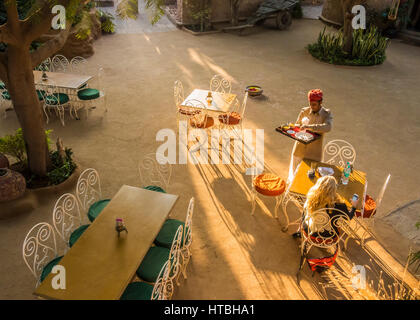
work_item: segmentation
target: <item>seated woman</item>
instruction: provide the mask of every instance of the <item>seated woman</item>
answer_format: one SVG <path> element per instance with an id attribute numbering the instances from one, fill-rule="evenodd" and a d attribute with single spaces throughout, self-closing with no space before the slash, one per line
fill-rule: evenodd
<path id="1" fill-rule="evenodd" d="M 337 193 L 337 182 L 335 178 L 331 176 L 325 176 L 318 179 L 316 183 L 309 191 L 307 195 L 307 199 L 304 205 L 302 226 L 304 231 L 308 233 L 308 226 L 312 232 L 311 236 L 317 237 L 328 238 L 339 234 L 339 230 L 334 222 L 344 212 L 351 220 L 354 216 L 358 200 L 352 202 L 352 209 L 349 211 L 345 203 L 342 202 L 341 198 Z M 318 219 L 312 214 L 321 209 L 327 209 L 326 211 L 329 217 L 329 225 L 326 225 L 325 219 Z M 301 233 L 299 231 L 293 234 L 294 237 L 301 237 Z"/>

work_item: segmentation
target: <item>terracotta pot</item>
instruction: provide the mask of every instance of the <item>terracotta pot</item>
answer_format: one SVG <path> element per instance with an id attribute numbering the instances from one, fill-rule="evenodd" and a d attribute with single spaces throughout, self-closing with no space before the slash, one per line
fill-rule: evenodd
<path id="1" fill-rule="evenodd" d="M 0 168 L 9 168 L 9 163 L 8 158 L 4 155 L 0 153 Z"/>
<path id="2" fill-rule="evenodd" d="M 26 188 L 26 182 L 24 177 L 19 173 L 15 171 L 6 168 L 2 168 L 0 171 L 0 202 L 3 202 L 12 200 L 17 199 L 24 195 Z"/>

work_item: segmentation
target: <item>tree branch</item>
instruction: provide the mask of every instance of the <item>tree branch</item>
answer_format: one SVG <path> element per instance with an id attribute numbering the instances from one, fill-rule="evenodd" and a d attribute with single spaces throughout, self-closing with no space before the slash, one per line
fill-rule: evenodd
<path id="1" fill-rule="evenodd" d="M 39 7 L 37 10 L 23 21 L 23 29 L 25 37 L 25 42 L 30 43 L 49 31 L 51 28 L 51 23 L 54 16 L 52 12 L 52 6 L 50 5 L 51 1 L 49 0 L 39 0 L 37 4 Z M 70 0 L 59 0 L 54 3 L 66 7 L 70 4 Z M 79 9 L 83 2 L 82 0 L 79 4 Z"/>
<path id="2" fill-rule="evenodd" d="M 34 68 L 38 65 L 43 61 L 59 50 L 63 47 L 70 33 L 71 25 L 72 24 L 66 23 L 66 29 L 59 32 L 55 37 L 50 40 L 46 42 L 40 47 L 36 50 L 31 53 L 32 67 Z"/>
<path id="3" fill-rule="evenodd" d="M 7 24 L 9 27 L 10 32 L 16 35 L 18 31 L 19 25 L 20 20 L 19 19 L 17 7 L 17 0 L 5 0 L 4 4 L 6 9 L 7 17 Z"/>

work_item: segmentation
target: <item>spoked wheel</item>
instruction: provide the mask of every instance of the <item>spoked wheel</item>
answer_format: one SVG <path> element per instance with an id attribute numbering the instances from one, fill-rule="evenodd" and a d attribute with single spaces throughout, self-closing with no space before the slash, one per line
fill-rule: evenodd
<path id="1" fill-rule="evenodd" d="M 284 30 L 288 28 L 289 28 L 292 23 L 292 17 L 291 13 L 287 10 L 283 11 L 280 11 L 277 15 L 276 20 L 277 26 L 279 30 Z"/>

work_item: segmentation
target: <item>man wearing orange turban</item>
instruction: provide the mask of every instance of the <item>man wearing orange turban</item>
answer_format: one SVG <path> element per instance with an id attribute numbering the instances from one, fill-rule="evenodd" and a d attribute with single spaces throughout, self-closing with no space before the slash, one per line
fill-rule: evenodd
<path id="1" fill-rule="evenodd" d="M 321 138 L 313 142 L 306 145 L 296 141 L 293 150 L 289 170 L 289 182 L 293 179 L 296 168 L 303 158 L 319 161 L 322 161 L 323 143 L 323 135 L 331 130 L 332 126 L 332 115 L 330 110 L 325 108 L 321 105 L 323 100 L 323 92 L 319 89 L 313 89 L 308 92 L 309 107 L 302 108 L 297 120 L 295 124 L 303 129 L 308 129 L 311 131 L 321 134 Z"/>

